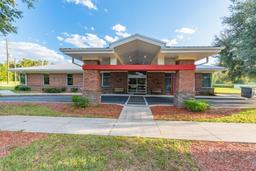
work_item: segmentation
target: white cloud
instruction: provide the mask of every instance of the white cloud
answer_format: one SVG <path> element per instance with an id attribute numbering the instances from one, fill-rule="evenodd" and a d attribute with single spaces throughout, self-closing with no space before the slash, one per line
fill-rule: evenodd
<path id="1" fill-rule="evenodd" d="M 76 5 L 81 4 L 90 9 L 92 9 L 97 10 L 97 9 L 96 5 L 91 1 L 93 0 L 66 0 L 66 2 L 73 3 L 78 4 Z"/>
<path id="2" fill-rule="evenodd" d="M 57 36 L 57 38 L 59 41 L 63 41 L 63 37 L 59 36 Z"/>
<path id="3" fill-rule="evenodd" d="M 179 29 L 177 29 L 174 31 L 178 33 L 189 34 L 194 34 L 196 31 L 196 29 L 189 28 L 183 27 Z"/>
<path id="4" fill-rule="evenodd" d="M 111 43 L 118 40 L 119 38 L 117 36 L 113 37 L 108 35 L 107 34 L 104 38 L 106 41 Z"/>
<path id="5" fill-rule="evenodd" d="M 93 27 L 91 27 L 91 30 L 94 31 L 96 29 Z"/>
<path id="6" fill-rule="evenodd" d="M 177 38 L 181 40 L 184 39 L 184 35 L 177 35 Z"/>
<path id="7" fill-rule="evenodd" d="M 97 35 L 89 33 L 84 34 L 86 35 L 72 34 L 67 36 L 61 41 L 68 43 L 69 43 L 77 47 L 83 48 L 94 47 L 104 47 L 106 45 L 106 41 L 105 40 L 98 37 Z"/>
<path id="8" fill-rule="evenodd" d="M 39 44 L 30 42 L 9 42 L 9 51 L 10 55 L 12 58 L 16 58 L 18 60 L 24 58 L 39 59 L 43 59 L 52 62 L 56 62 L 62 60 L 64 60 L 64 57 L 53 50 Z M 6 49 L 5 48 L 5 41 L 0 41 L 0 51 L 4 53 L 0 53 L 0 61 L 4 61 L 6 57 L 5 54 Z"/>
<path id="9" fill-rule="evenodd" d="M 113 26 L 112 29 L 113 30 L 115 31 L 115 34 L 121 37 L 126 37 L 130 36 L 130 34 L 126 32 L 126 27 L 120 24 L 117 24 Z"/>
<path id="10" fill-rule="evenodd" d="M 132 34 L 130 34 L 126 32 L 116 32 L 116 35 L 123 37 L 123 38 L 128 37 Z"/>
<path id="11" fill-rule="evenodd" d="M 166 43 L 166 46 L 172 46 L 177 44 L 178 43 L 176 38 L 172 39 L 162 39 L 162 41 Z"/>
<path id="12" fill-rule="evenodd" d="M 117 32 L 125 32 L 126 31 L 126 27 L 120 24 L 117 24 L 113 26 L 112 29 L 113 30 Z"/>

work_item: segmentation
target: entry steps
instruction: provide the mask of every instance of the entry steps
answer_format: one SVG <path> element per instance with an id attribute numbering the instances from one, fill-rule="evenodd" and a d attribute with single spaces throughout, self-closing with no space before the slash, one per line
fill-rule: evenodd
<path id="1" fill-rule="evenodd" d="M 145 98 L 142 96 L 130 96 L 128 100 L 127 105 L 147 105 L 145 101 Z"/>

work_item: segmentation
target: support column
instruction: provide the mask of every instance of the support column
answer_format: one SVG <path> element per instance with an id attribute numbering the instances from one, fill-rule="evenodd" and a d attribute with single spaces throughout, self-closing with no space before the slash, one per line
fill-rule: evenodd
<path id="1" fill-rule="evenodd" d="M 174 105 L 177 107 L 183 107 L 183 101 L 186 99 L 195 97 L 195 70 L 180 70 L 176 72 L 176 90 L 174 96 Z M 194 60 L 182 60 L 177 62 L 178 65 L 183 65 L 194 64 Z"/>
<path id="2" fill-rule="evenodd" d="M 100 72 L 97 70 L 84 70 L 84 74 L 83 75 L 84 79 L 84 84 L 83 95 L 88 97 L 92 105 L 96 105 L 101 103 L 101 81 Z M 89 61 L 84 61 L 85 64 L 88 64 L 99 65 L 99 61 L 97 60 L 87 60 Z"/>

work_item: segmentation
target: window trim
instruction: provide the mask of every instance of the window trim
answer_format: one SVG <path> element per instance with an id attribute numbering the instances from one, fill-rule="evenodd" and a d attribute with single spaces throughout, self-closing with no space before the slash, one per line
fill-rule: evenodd
<path id="1" fill-rule="evenodd" d="M 48 74 L 43 74 L 43 80 L 44 86 L 49 86 L 50 84 L 50 75 Z M 48 84 L 45 84 L 45 75 L 48 75 Z"/>
<path id="2" fill-rule="evenodd" d="M 201 77 L 202 87 L 203 88 L 211 88 L 212 86 L 212 73 L 202 73 Z M 209 75 L 210 79 L 210 86 L 203 86 L 203 80 L 204 82 L 203 75 L 205 74 Z"/>
<path id="3" fill-rule="evenodd" d="M 73 74 L 66 74 L 66 85 L 69 86 L 74 86 L 74 78 Z M 71 75 L 72 77 L 72 85 L 69 85 L 68 82 L 68 77 L 69 79 L 68 75 Z"/>
<path id="4" fill-rule="evenodd" d="M 20 77 L 21 77 L 21 74 L 24 74 L 25 76 L 25 84 L 22 84 L 21 82 L 21 78 L 18 79 L 20 79 L 20 85 L 27 85 L 27 74 L 26 73 L 20 73 Z"/>
<path id="5" fill-rule="evenodd" d="M 104 85 L 103 83 L 103 79 L 104 73 L 109 73 L 110 75 L 110 72 L 101 72 L 101 87 L 110 87 L 110 83 L 109 85 Z M 109 74 L 109 78 L 110 80 L 110 76 Z"/>

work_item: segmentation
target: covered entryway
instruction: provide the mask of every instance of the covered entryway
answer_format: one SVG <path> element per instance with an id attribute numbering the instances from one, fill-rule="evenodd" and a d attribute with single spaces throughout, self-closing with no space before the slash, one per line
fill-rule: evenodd
<path id="1" fill-rule="evenodd" d="M 128 94 L 146 94 L 147 92 L 147 77 L 146 72 L 128 72 Z"/>

